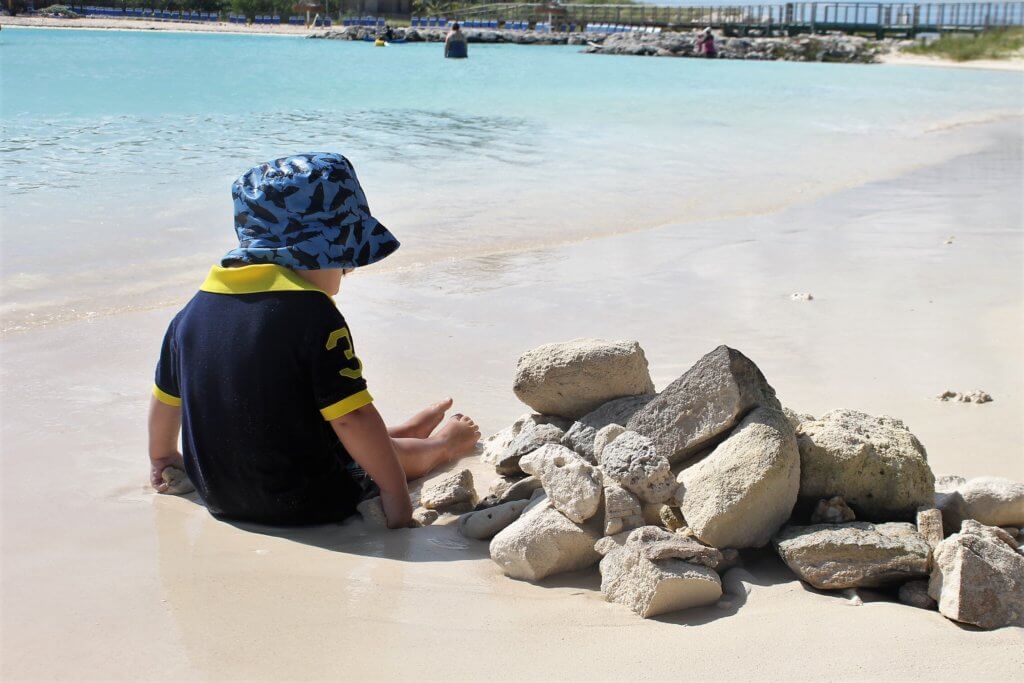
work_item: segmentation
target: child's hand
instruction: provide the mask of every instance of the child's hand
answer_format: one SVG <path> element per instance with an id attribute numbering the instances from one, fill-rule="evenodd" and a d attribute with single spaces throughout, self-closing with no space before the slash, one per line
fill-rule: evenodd
<path id="1" fill-rule="evenodd" d="M 166 455 L 156 458 L 151 458 L 151 484 L 158 493 L 167 493 L 169 486 L 162 478 L 163 470 L 168 467 L 173 467 L 184 470 L 183 458 L 180 452 L 176 451 Z"/>
<path id="2" fill-rule="evenodd" d="M 381 502 L 387 521 L 388 528 L 392 529 L 405 528 L 411 525 L 412 519 L 412 508 L 411 501 L 408 494 L 401 494 L 393 495 L 382 492 L 381 493 Z"/>

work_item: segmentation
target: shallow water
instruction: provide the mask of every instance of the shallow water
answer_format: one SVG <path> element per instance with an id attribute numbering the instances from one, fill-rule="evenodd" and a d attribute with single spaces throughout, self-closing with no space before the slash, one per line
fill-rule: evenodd
<path id="1" fill-rule="evenodd" d="M 765 212 L 965 151 L 974 143 L 960 124 L 1019 116 L 1024 106 L 1024 83 L 1019 74 L 896 67 L 625 58 L 581 54 L 576 47 L 472 46 L 471 60 L 443 61 L 438 45 L 412 44 L 379 49 L 367 44 L 282 37 L 21 29 L 0 34 L 0 183 L 3 187 L 2 302 L 5 329 L 172 300 L 232 243 L 229 186 L 234 177 L 254 163 L 288 153 L 313 150 L 340 150 L 355 163 L 375 213 L 405 244 L 390 266 L 526 248 L 667 223 Z M 66 286 L 54 289 L 51 275 L 60 271 Z"/>

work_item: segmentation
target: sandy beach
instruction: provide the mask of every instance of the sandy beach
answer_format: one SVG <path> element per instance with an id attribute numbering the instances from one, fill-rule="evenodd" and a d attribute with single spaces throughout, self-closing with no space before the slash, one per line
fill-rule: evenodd
<path id="1" fill-rule="evenodd" d="M 602 598 L 597 570 L 553 577 L 537 585 L 507 579 L 487 557 L 487 543 L 464 540 L 451 525 L 387 532 L 370 530 L 360 519 L 338 526 L 283 530 L 217 522 L 194 500 L 157 495 L 146 487 L 145 415 L 154 356 L 167 322 L 189 293 L 183 291 L 169 306 L 49 325 L 2 337 L 2 677 L 6 680 L 154 680 L 393 679 L 590 680 L 653 679 L 1014 680 L 1024 665 L 1024 629 L 981 632 L 895 602 L 891 594 L 862 590 L 863 606 L 803 586 L 770 551 L 751 554 L 746 565 L 755 578 L 746 601 L 730 609 L 700 608 L 645 621 Z M 536 344 L 587 336 L 640 340 L 660 389 L 718 343 L 737 347 L 758 363 L 786 406 L 816 415 L 840 406 L 902 418 L 925 445 L 935 474 L 997 475 L 1024 480 L 1024 260 L 1021 131 L 1017 120 L 978 127 L 989 141 L 981 150 L 892 178 L 859 184 L 812 201 L 752 217 L 678 224 L 529 250 L 474 255 L 389 271 L 368 269 L 345 281 L 338 301 L 357 337 L 371 387 L 386 418 L 394 421 L 447 394 L 491 434 L 527 410 L 511 393 L 516 356 Z M 942 403 L 934 396 L 944 390 L 984 389 L 996 399 L 985 405 Z M 484 491 L 492 475 L 476 458 L 466 460 Z M 790 299 L 797 291 L 814 293 L 813 302 Z"/>
<path id="2" fill-rule="evenodd" d="M 143 31 L 159 31 L 207 33 L 258 34 L 281 35 L 307 35 L 314 30 L 321 30 L 286 24 L 235 24 L 223 22 L 188 22 L 164 20 L 129 19 L 118 19 L 94 17 L 66 18 L 27 16 L 5 17 L 0 18 L 0 25 L 7 25 L 40 28 Z"/>

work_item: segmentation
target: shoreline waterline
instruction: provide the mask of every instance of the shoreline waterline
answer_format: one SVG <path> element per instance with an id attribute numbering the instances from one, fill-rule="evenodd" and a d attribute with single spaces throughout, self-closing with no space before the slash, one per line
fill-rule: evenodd
<path id="1" fill-rule="evenodd" d="M 93 296 L 63 303 L 25 305 L 17 294 L 33 287 L 5 276 L 5 294 L 0 300 L 0 338 L 27 333 L 42 327 L 183 305 L 192 294 L 195 286 L 220 256 L 220 251 L 174 259 L 167 265 L 158 261 L 137 267 L 126 266 L 119 269 L 129 287 L 111 296 L 108 276 L 102 272 L 89 274 L 92 285 L 80 278 L 77 286 L 95 292 Z M 425 269 L 479 259 L 508 258 L 530 253 L 543 253 L 581 243 L 664 229 L 685 230 L 688 226 L 722 224 L 743 219 L 758 219 L 825 202 L 831 197 L 874 183 L 897 180 L 930 167 L 935 167 L 990 149 L 995 142 L 976 141 L 956 154 L 907 166 L 871 177 L 850 179 L 845 183 L 820 188 L 806 196 L 791 196 L 784 204 L 748 210 L 718 212 L 714 215 L 670 219 L 607 230 L 582 231 L 564 239 L 552 234 L 528 244 L 486 243 L 461 249 L 457 256 L 416 246 L 410 257 L 408 249 L 358 275 L 361 277 L 376 277 L 400 272 L 410 276 Z M 951 122 L 930 132 L 941 134 L 967 127 L 977 133 L 1013 133 L 1015 129 L 1009 122 L 1024 119 L 1023 115 L 1001 115 L 995 118 Z M 50 280 L 42 275 L 28 280 L 48 289 Z M 230 247 L 230 237 L 226 230 L 223 235 L 226 249 Z M 1024 144 L 1023 134 L 1016 137 L 1015 144 Z M 105 303 L 111 297 L 119 302 L 113 305 Z"/>

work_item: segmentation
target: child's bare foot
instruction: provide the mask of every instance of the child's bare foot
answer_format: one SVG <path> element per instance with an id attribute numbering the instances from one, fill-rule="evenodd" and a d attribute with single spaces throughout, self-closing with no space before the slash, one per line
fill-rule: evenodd
<path id="1" fill-rule="evenodd" d="M 424 439 L 428 438 L 443 419 L 446 412 L 453 404 L 453 398 L 447 398 L 429 406 L 415 415 L 402 425 L 389 431 L 393 437 L 406 438 L 417 438 Z"/>
<path id="2" fill-rule="evenodd" d="M 443 442 L 443 450 L 445 461 L 455 460 L 470 454 L 480 439 L 480 429 L 471 418 L 461 414 L 457 414 L 451 417 L 435 437 Z"/>

